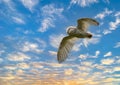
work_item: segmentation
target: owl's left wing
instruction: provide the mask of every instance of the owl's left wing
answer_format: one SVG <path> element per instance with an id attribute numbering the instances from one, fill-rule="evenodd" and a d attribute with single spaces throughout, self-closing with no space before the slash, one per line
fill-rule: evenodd
<path id="1" fill-rule="evenodd" d="M 71 36 L 67 36 L 63 38 L 60 44 L 57 54 L 57 59 L 60 64 L 62 62 L 65 61 L 68 56 L 68 55 L 72 48 L 74 44 L 78 39 L 77 37 Z"/>

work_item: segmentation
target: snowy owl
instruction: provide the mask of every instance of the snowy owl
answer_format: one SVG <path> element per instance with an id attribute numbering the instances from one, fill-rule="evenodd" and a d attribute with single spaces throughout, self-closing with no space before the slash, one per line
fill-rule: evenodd
<path id="1" fill-rule="evenodd" d="M 88 33 L 87 34 L 87 29 L 89 26 L 90 25 L 94 25 L 98 26 L 99 24 L 100 23 L 95 20 L 90 18 L 80 18 L 82 19 L 78 19 L 77 22 L 77 26 L 75 27 L 69 27 L 67 30 L 67 32 L 68 36 L 64 37 L 62 40 L 58 49 L 57 55 L 57 59 L 59 63 L 61 63 L 66 60 L 66 59 L 68 56 L 68 55 L 76 41 L 80 39 L 78 38 L 92 38 L 92 34 Z"/>

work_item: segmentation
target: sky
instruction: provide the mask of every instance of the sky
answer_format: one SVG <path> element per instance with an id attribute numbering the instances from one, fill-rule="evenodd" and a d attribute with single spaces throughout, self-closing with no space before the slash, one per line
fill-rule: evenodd
<path id="1" fill-rule="evenodd" d="M 0 0 L 0 85 L 120 85 L 120 36 L 119 38 L 120 32 L 120 0 Z M 59 64 L 57 60 L 57 53 L 59 45 L 63 37 L 67 36 L 66 29 L 70 26 L 77 26 L 77 19 L 83 18 L 85 17 L 92 18 L 98 21 L 101 24 L 98 26 L 92 26 L 87 30 L 94 35 L 91 39 L 80 39 L 74 46 L 69 56 L 65 62 Z"/>

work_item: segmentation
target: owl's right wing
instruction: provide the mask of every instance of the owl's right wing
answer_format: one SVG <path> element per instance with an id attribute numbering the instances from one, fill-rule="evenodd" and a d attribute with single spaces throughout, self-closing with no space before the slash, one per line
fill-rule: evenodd
<path id="1" fill-rule="evenodd" d="M 94 19 L 90 18 L 82 18 L 77 20 L 78 26 L 79 31 L 80 30 L 87 31 L 87 29 L 90 25 L 94 25 L 98 26 L 99 24 L 99 22 Z"/>
<path id="2" fill-rule="evenodd" d="M 67 36 L 63 38 L 60 44 L 57 54 L 57 59 L 60 64 L 62 62 L 65 61 L 68 56 L 68 55 L 72 48 L 74 44 L 78 39 L 77 37 L 71 36 Z"/>

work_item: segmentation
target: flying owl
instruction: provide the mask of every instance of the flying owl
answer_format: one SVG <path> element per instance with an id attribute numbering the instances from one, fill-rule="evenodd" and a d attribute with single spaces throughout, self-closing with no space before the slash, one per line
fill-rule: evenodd
<path id="1" fill-rule="evenodd" d="M 66 59 L 68 56 L 68 55 L 76 41 L 77 41 L 81 38 L 92 38 L 92 34 L 88 33 L 87 34 L 87 30 L 90 25 L 94 25 L 98 26 L 99 24 L 100 23 L 95 20 L 90 18 L 80 18 L 82 19 L 78 19 L 77 22 L 77 26 L 75 27 L 69 27 L 67 30 L 67 32 L 68 36 L 64 37 L 62 40 L 58 49 L 57 55 L 57 59 L 59 63 L 61 63 L 66 60 Z"/>

